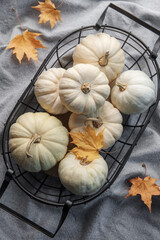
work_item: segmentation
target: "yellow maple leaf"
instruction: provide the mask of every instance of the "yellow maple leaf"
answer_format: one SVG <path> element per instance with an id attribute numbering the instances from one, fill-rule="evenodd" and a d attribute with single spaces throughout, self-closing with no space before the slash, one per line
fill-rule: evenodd
<path id="1" fill-rule="evenodd" d="M 39 24 L 41 23 L 45 23 L 49 21 L 50 21 L 51 28 L 53 28 L 55 24 L 56 24 L 58 20 L 61 21 L 61 18 L 60 11 L 56 9 L 55 5 L 50 0 L 45 0 L 45 2 L 37 2 L 40 4 L 36 6 L 33 6 L 31 7 L 41 12 L 42 13 L 38 16 L 40 17 Z"/>
<path id="2" fill-rule="evenodd" d="M 37 52 L 36 48 L 46 48 L 46 47 L 42 45 L 40 40 L 34 39 L 38 36 L 43 35 L 39 33 L 30 32 L 27 30 L 23 32 L 23 34 L 17 35 L 12 39 L 6 49 L 10 49 L 13 48 L 13 54 L 16 54 L 16 56 L 20 63 L 21 63 L 21 61 L 24 56 L 25 53 L 29 61 L 31 57 L 32 59 L 37 61 L 38 63 Z"/>
<path id="3" fill-rule="evenodd" d="M 78 159 L 83 160 L 87 162 L 90 162 L 97 158 L 99 158 L 99 151 L 103 146 L 103 132 L 104 130 L 101 131 L 96 135 L 95 129 L 93 128 L 89 125 L 87 125 L 87 126 L 84 133 L 80 132 L 76 133 L 71 132 L 70 134 L 73 140 L 72 143 L 73 143 L 78 146 L 69 151 L 73 153 L 74 153 Z"/>
<path id="4" fill-rule="evenodd" d="M 129 180 L 132 184 L 132 185 L 127 196 L 124 197 L 126 198 L 130 196 L 137 196 L 135 195 L 140 194 L 141 196 L 141 200 L 148 206 L 150 213 L 151 211 L 152 195 L 160 195 L 160 193 L 159 186 L 154 183 L 159 179 L 155 179 L 149 176 L 148 176 L 143 179 L 139 177 L 134 178 Z"/>

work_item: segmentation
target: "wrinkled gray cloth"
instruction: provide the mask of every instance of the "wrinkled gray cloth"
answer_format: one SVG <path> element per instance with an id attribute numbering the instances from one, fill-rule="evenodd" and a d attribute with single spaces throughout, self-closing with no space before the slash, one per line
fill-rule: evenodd
<path id="1" fill-rule="evenodd" d="M 66 0 L 60 8 L 62 17 L 62 23 L 59 23 L 51 30 L 49 25 L 38 24 L 38 18 L 39 12 L 29 6 L 37 5 L 37 1 L 2 0 L 0 12 L 0 133 L 2 133 L 5 123 L 11 111 L 22 93 L 30 82 L 43 60 L 47 55 L 58 40 L 67 34 L 83 26 L 94 25 L 109 2 L 96 0 Z M 96 199 L 87 204 L 72 208 L 62 228 L 56 236 L 55 240 L 66 240 L 70 239 L 77 240 L 83 239 L 84 240 L 140 240 L 159 240 L 160 230 L 159 231 L 160 219 L 160 201 L 159 197 L 153 197 L 152 214 L 150 214 L 147 208 L 140 199 L 139 196 L 126 199 L 124 197 L 128 191 L 128 185 L 126 185 L 125 180 L 135 175 L 142 174 L 145 170 L 140 166 L 144 161 L 147 166 L 147 173 L 156 178 L 160 178 L 160 105 L 153 116 L 150 123 L 142 136 L 124 168 L 119 176 L 109 190 Z M 41 204 L 31 199 L 12 182 L 11 182 L 1 201 L 44 227 L 53 231 L 56 227 L 61 213 L 61 209 Z M 9 50 L 4 50 L 9 42 L 16 34 L 20 34 L 20 29 L 13 7 L 17 10 L 24 31 L 27 27 L 30 31 L 39 32 L 43 34 L 40 38 L 48 49 L 40 49 L 38 52 L 39 63 L 32 61 L 23 60 L 20 65 L 16 59 Z M 26 224 L 11 216 L 0 209 L 0 240 L 45 240 L 49 238 Z M 157 28 L 159 28 L 160 18 L 160 0 L 135 0 L 133 1 L 112 1 L 116 4 Z M 144 41 L 148 46 L 152 47 L 157 37 L 153 34 L 132 21 L 124 17 L 119 18 L 117 13 L 113 11 L 105 21 L 110 25 L 120 27 L 133 33 Z M 0 168 L 0 183 L 2 183 L 6 169 L 1 155 Z M 55 4 L 61 4 L 57 0 Z"/>

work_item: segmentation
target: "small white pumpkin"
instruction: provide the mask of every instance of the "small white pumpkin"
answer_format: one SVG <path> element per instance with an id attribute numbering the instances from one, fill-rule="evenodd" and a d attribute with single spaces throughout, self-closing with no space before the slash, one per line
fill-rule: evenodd
<path id="1" fill-rule="evenodd" d="M 21 166 L 26 170 L 32 172 L 38 172 L 42 170 L 46 171 L 53 167 L 58 162 L 63 158 L 67 151 L 67 147 L 69 139 L 67 130 L 57 118 L 53 116 L 51 116 L 47 113 L 35 113 L 29 112 L 20 116 L 15 123 L 11 126 L 10 130 L 10 134 L 9 147 L 13 157 L 17 164 Z"/>
<path id="2" fill-rule="evenodd" d="M 43 108 L 48 112 L 54 114 L 63 114 L 67 112 L 68 111 L 62 103 L 60 98 L 59 95 L 59 83 L 65 71 L 63 68 L 52 68 L 45 71 L 38 77 L 38 78 L 35 84 L 34 92 L 38 102 L 41 106 Z"/>
<path id="3" fill-rule="evenodd" d="M 59 92 L 62 102 L 71 112 L 87 114 L 91 112 L 94 112 L 103 105 L 105 101 L 108 97 L 110 93 L 110 88 L 108 84 L 108 80 L 104 73 L 103 73 L 97 68 L 96 67 L 89 64 L 79 64 L 69 69 L 64 73 L 63 77 L 60 82 L 59 88 Z"/>
<path id="4" fill-rule="evenodd" d="M 129 114 L 136 114 L 144 112 L 153 104 L 156 99 L 156 95 L 155 86 L 153 82 L 151 80 L 145 73 L 139 70 L 130 70 L 123 72 L 117 79 L 115 85 L 112 89 L 111 94 L 111 100 L 114 106 L 119 109 L 122 113 Z"/>
<path id="5" fill-rule="evenodd" d="M 73 57 L 74 65 L 81 63 L 88 63 L 93 65 L 99 68 L 100 70 L 101 71 L 105 73 L 109 81 L 110 82 L 116 78 L 119 73 L 121 73 L 124 67 L 124 53 L 122 49 L 121 48 L 120 42 L 115 38 L 105 33 L 99 33 L 95 35 L 89 35 L 82 40 L 80 44 L 77 45 L 73 54 Z"/>
<path id="6" fill-rule="evenodd" d="M 71 115 L 69 119 L 69 127 L 71 130 L 71 132 L 80 132 L 78 131 L 84 132 L 86 127 L 86 122 L 89 122 L 90 125 L 95 128 L 96 134 L 97 135 L 100 131 L 104 130 L 103 133 L 103 148 L 101 149 L 106 149 L 112 146 L 121 136 L 123 131 L 122 120 L 122 116 L 119 111 L 118 109 L 114 108 L 114 107 L 110 102 L 106 101 L 104 105 L 95 113 L 93 113 L 90 115 L 84 116 L 86 115 L 80 115 L 73 113 Z"/>
<path id="7" fill-rule="evenodd" d="M 106 178 L 108 174 L 108 167 L 106 162 L 100 154 L 99 158 L 95 159 L 91 162 L 90 163 L 85 165 L 78 159 L 76 157 L 73 153 L 68 153 L 62 161 L 60 161 L 58 171 L 59 177 L 62 183 L 68 190 L 77 195 L 82 195 L 82 196 L 94 194 L 96 192 L 102 187 L 105 182 Z"/>

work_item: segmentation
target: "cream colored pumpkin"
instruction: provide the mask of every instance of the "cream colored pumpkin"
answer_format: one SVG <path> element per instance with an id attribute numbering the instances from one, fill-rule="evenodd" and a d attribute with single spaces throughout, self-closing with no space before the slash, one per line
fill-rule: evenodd
<path id="1" fill-rule="evenodd" d="M 122 113 L 129 114 L 136 114 L 144 112 L 154 103 L 156 99 L 156 95 L 154 83 L 151 80 L 145 73 L 139 70 L 129 70 L 127 71 L 122 73 L 117 79 L 115 85 L 112 89 L 111 96 L 111 100 L 114 106 L 119 109 Z"/>
<path id="2" fill-rule="evenodd" d="M 73 153 L 68 153 L 62 161 L 60 161 L 58 171 L 59 177 L 62 183 L 68 190 L 77 195 L 83 195 L 81 196 L 90 195 L 96 192 L 102 187 L 105 182 L 106 178 L 108 174 L 108 167 L 106 162 L 103 158 L 103 157 L 99 155 L 99 158 L 94 160 L 90 163 L 86 165 L 81 164 L 81 161 L 78 159 L 76 157 Z"/>
<path id="3" fill-rule="evenodd" d="M 80 132 L 78 131 L 84 132 L 86 127 L 87 121 L 92 127 L 96 128 L 95 129 L 97 135 L 100 131 L 104 130 L 103 135 L 103 148 L 101 149 L 106 149 L 114 145 L 115 141 L 119 139 L 121 136 L 123 131 L 122 120 L 122 116 L 119 111 L 118 109 L 114 108 L 114 107 L 110 102 L 106 101 L 104 105 L 95 113 L 86 116 L 81 114 L 81 115 L 76 114 L 72 113 L 69 120 L 69 128 L 70 128 L 72 132 Z"/>
<path id="4" fill-rule="evenodd" d="M 60 98 L 59 95 L 59 83 L 64 74 L 65 70 L 61 68 L 52 68 L 45 71 L 38 77 L 38 78 L 35 84 L 34 92 L 38 102 L 47 112 L 54 114 L 63 114 L 67 112 L 68 111 L 62 103 Z"/>
<path id="5" fill-rule="evenodd" d="M 47 113 L 35 113 L 29 112 L 20 116 L 15 123 L 11 126 L 10 130 L 10 134 L 9 147 L 13 157 L 17 164 L 21 166 L 26 170 L 32 172 L 38 172 L 42 170 L 47 170 L 53 167 L 58 162 L 63 158 L 67 151 L 67 147 L 69 139 L 68 138 L 68 131 L 56 117 L 51 116 Z"/>
<path id="6" fill-rule="evenodd" d="M 59 92 L 62 102 L 71 112 L 87 114 L 91 112 L 94 112 L 104 104 L 105 100 L 109 96 L 110 92 L 110 88 L 108 84 L 108 80 L 104 73 L 102 73 L 99 69 L 94 66 L 87 64 L 79 64 L 69 69 L 64 73 L 63 77 L 60 82 L 59 88 Z"/>
<path id="7" fill-rule="evenodd" d="M 77 45 L 73 54 L 73 57 L 74 65 L 81 63 L 88 63 L 93 65 L 99 68 L 100 70 L 101 71 L 105 73 L 109 81 L 110 82 L 116 78 L 119 73 L 121 73 L 124 67 L 124 53 L 122 49 L 121 48 L 120 42 L 115 38 L 105 33 L 99 33 L 95 35 L 89 35 L 82 40 L 80 44 Z"/>

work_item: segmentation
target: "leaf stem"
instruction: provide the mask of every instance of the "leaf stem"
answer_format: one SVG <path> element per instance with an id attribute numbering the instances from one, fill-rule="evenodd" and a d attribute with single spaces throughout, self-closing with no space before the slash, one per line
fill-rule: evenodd
<path id="1" fill-rule="evenodd" d="M 55 8 L 58 9 L 64 2 L 64 0 Z"/>
<path id="2" fill-rule="evenodd" d="M 17 18 L 20 26 L 21 34 L 23 34 L 23 33 L 20 20 L 18 16 L 17 12 L 15 8 L 12 8 L 12 10 L 14 10 Z"/>
<path id="3" fill-rule="evenodd" d="M 105 150 L 98 150 L 99 152 L 112 154 L 112 153 L 116 153 L 119 149 L 119 148 L 115 150 L 110 152 L 106 152 Z"/>
<path id="4" fill-rule="evenodd" d="M 143 163 L 142 166 L 143 167 L 145 168 L 145 171 L 143 179 L 146 177 L 147 169 L 146 165 Z"/>

